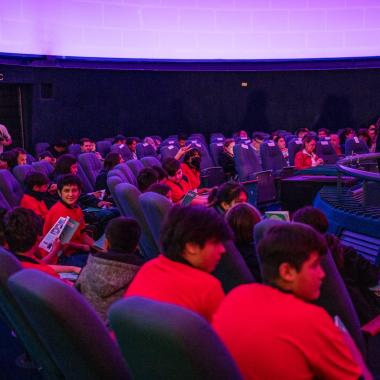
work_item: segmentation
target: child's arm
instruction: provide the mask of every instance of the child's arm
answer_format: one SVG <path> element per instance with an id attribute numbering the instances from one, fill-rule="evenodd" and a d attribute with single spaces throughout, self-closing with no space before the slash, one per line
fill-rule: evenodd
<path id="1" fill-rule="evenodd" d="M 49 265 L 55 272 L 60 273 L 70 273 L 70 272 L 78 274 L 80 273 L 81 269 L 82 268 L 74 266 L 58 265 Z"/>

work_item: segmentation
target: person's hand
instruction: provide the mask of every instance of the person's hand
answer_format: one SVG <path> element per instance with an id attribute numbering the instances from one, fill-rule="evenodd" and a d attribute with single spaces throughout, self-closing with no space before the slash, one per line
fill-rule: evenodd
<path id="1" fill-rule="evenodd" d="M 112 207 L 112 203 L 107 201 L 101 201 L 98 203 L 98 207 L 101 208 L 108 208 Z"/>
<path id="2" fill-rule="evenodd" d="M 50 194 L 54 194 L 57 190 L 57 184 L 55 183 L 53 183 L 49 186 L 48 191 Z"/>
<path id="3" fill-rule="evenodd" d="M 319 158 L 317 161 L 317 165 L 322 165 L 324 162 L 322 158 Z"/>
<path id="4" fill-rule="evenodd" d="M 184 156 L 186 152 L 188 152 L 191 148 L 192 150 L 191 144 L 188 145 L 180 148 L 175 156 L 175 157 L 178 161 L 182 156 Z"/>
<path id="5" fill-rule="evenodd" d="M 59 238 L 57 239 L 53 242 L 51 251 L 58 252 L 64 248 L 64 246 Z"/>

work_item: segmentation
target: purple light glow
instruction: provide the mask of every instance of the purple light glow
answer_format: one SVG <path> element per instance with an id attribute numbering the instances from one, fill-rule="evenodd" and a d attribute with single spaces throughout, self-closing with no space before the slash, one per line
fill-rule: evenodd
<path id="1" fill-rule="evenodd" d="M 380 56 L 380 0 L 375 0 L 0 0 L 0 52 L 11 53 L 90 57 L 172 59 L 276 59 Z"/>

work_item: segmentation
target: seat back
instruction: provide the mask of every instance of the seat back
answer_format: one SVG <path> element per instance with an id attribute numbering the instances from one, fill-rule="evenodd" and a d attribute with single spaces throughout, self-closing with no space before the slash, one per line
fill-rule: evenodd
<path id="1" fill-rule="evenodd" d="M 37 160 L 40 155 L 40 154 L 46 151 L 50 148 L 50 144 L 46 142 L 35 143 L 35 154 L 37 158 Z"/>
<path id="2" fill-rule="evenodd" d="M 8 285 L 9 278 L 14 274 L 22 270 L 21 264 L 14 255 L 0 247 L 0 307 L 1 315 L 10 327 L 12 328 L 37 366 L 41 368 L 42 375 L 48 379 L 64 379 L 62 375 L 47 349 L 36 332 L 32 327 L 28 320 L 9 290 Z"/>
<path id="3" fill-rule="evenodd" d="M 156 151 L 152 145 L 147 143 L 138 143 L 136 147 L 136 154 L 139 160 L 140 159 L 144 157 L 151 156 L 156 157 L 157 155 Z"/>
<path id="4" fill-rule="evenodd" d="M 134 159 L 127 161 L 126 164 L 132 172 L 134 175 L 137 180 L 137 178 L 141 170 L 144 169 L 144 165 L 142 164 L 140 160 L 137 160 Z"/>
<path id="5" fill-rule="evenodd" d="M 92 186 L 93 187 L 95 187 L 96 178 L 100 171 L 102 167 L 102 163 L 101 162 L 94 153 L 83 153 L 78 156 L 78 161 L 79 165 L 83 168 L 84 173 Z"/>
<path id="6" fill-rule="evenodd" d="M 221 153 L 223 150 L 223 142 L 211 142 L 210 147 L 210 153 L 215 164 L 217 167 L 219 164 L 219 157 Z"/>
<path id="7" fill-rule="evenodd" d="M 146 220 L 154 239 L 157 246 L 160 247 L 160 241 L 159 237 L 162 223 L 166 215 L 172 206 L 172 203 L 167 198 L 160 194 L 152 192 L 147 192 L 139 195 L 139 203 L 144 214 Z"/>
<path id="8" fill-rule="evenodd" d="M 357 137 L 347 139 L 345 143 L 345 155 L 347 156 L 355 154 L 362 154 L 369 153 L 369 149 L 366 143 L 362 140 Z"/>
<path id="9" fill-rule="evenodd" d="M 27 164 L 25 165 L 18 165 L 13 168 L 12 172 L 14 176 L 20 184 L 22 186 L 23 186 L 26 176 L 34 170 L 32 165 Z"/>
<path id="10" fill-rule="evenodd" d="M 90 181 L 81 165 L 78 165 L 78 171 L 77 175 L 80 179 L 82 183 L 82 192 L 87 193 L 93 192 L 94 190 L 94 186 Z"/>
<path id="11" fill-rule="evenodd" d="M 99 318 L 94 310 L 80 294 L 74 289 L 65 284 L 60 280 L 39 271 L 31 270 L 23 270 L 13 275 L 8 282 L 9 289 L 18 302 L 33 327 L 51 354 L 66 379 L 130 379 L 129 371 L 120 351 L 112 339 L 104 324 Z"/>
<path id="12" fill-rule="evenodd" d="M 133 158 L 132 152 L 130 150 L 126 145 L 122 144 L 123 145 L 117 145 L 115 144 L 111 146 L 110 151 L 110 152 L 119 153 L 122 157 L 124 161 L 127 161 Z"/>
<path id="13" fill-rule="evenodd" d="M 44 174 L 49 177 L 53 173 L 54 169 L 53 165 L 52 165 L 48 162 L 44 160 L 40 160 L 33 163 L 32 166 L 34 171 L 40 172 Z"/>
<path id="14" fill-rule="evenodd" d="M 119 170 L 125 178 L 127 180 L 124 182 L 127 182 L 137 186 L 137 181 L 136 177 L 130 168 L 127 164 L 128 163 L 122 163 L 117 165 L 113 168 L 116 170 Z"/>
<path id="15" fill-rule="evenodd" d="M 218 166 L 213 166 L 215 167 L 210 167 L 206 168 L 201 171 L 201 183 L 202 187 L 211 188 L 215 186 L 218 186 L 222 184 L 226 181 L 226 176 L 222 167 Z"/>
<path id="16" fill-rule="evenodd" d="M 108 153 L 110 152 L 112 144 L 111 141 L 106 140 L 102 140 L 97 142 L 96 143 L 96 150 L 105 158 Z"/>
<path id="17" fill-rule="evenodd" d="M 0 191 L 11 208 L 18 206 L 22 197 L 23 193 L 21 186 L 14 176 L 6 169 L 0 169 Z"/>
<path id="18" fill-rule="evenodd" d="M 290 140 L 288 144 L 289 161 L 289 165 L 291 166 L 294 166 L 294 160 L 296 155 L 302 148 L 302 140 L 297 138 Z"/>
<path id="19" fill-rule="evenodd" d="M 68 147 L 68 153 L 76 157 L 81 153 L 81 149 L 80 144 L 70 144 Z"/>
<path id="20" fill-rule="evenodd" d="M 31 165 L 32 163 L 36 161 L 35 157 L 28 153 L 26 157 L 26 160 L 27 164 Z"/>
<path id="21" fill-rule="evenodd" d="M 161 145 L 160 152 L 162 161 L 166 159 L 166 158 L 173 157 L 176 155 L 179 149 L 177 146 L 173 145 Z"/>
<path id="22" fill-rule="evenodd" d="M 194 133 L 189 136 L 188 140 L 197 140 L 203 144 L 206 145 L 207 143 L 206 139 L 204 135 L 205 134 L 199 133 Z"/>
<path id="23" fill-rule="evenodd" d="M 200 151 L 201 157 L 201 170 L 214 166 L 214 164 L 209 152 L 206 144 L 197 142 L 192 144 L 193 147 L 198 149 Z"/>
<path id="24" fill-rule="evenodd" d="M 240 181 L 243 181 L 251 179 L 255 176 L 256 173 L 262 171 L 262 168 L 256 155 L 253 149 L 250 145 L 244 144 L 236 144 L 234 147 L 234 157 L 235 165 Z"/>
<path id="25" fill-rule="evenodd" d="M 284 167 L 288 166 L 286 161 L 280 149 L 274 141 L 270 140 L 266 142 L 263 142 L 260 147 L 260 153 L 262 161 L 262 166 L 263 170 L 281 171 Z"/>
<path id="26" fill-rule="evenodd" d="M 331 144 L 331 142 L 327 140 L 320 140 L 322 141 L 317 141 L 316 148 L 316 152 L 317 156 L 323 159 L 325 165 L 326 164 L 334 164 L 338 161 L 338 157 L 335 150 Z"/>
<path id="27" fill-rule="evenodd" d="M 159 254 L 159 246 L 156 244 L 142 209 L 141 208 L 138 200 L 141 193 L 134 185 L 127 183 L 121 183 L 115 186 L 114 192 L 117 202 L 120 206 L 120 211 L 122 215 L 134 218 L 137 220 L 141 228 L 142 232 L 139 245 L 144 256 L 149 259 L 155 257 Z"/>
<path id="28" fill-rule="evenodd" d="M 149 156 L 148 156 L 141 158 L 141 162 L 144 166 L 145 167 L 151 167 L 155 166 L 162 167 L 161 162 L 155 157 Z"/>
<path id="29" fill-rule="evenodd" d="M 173 304 L 163 303 L 139 297 L 131 297 L 117 302 L 111 307 L 109 315 L 111 325 L 116 334 L 119 345 L 130 366 L 132 374 L 136 379 L 146 379 L 165 380 L 170 379 L 193 380 L 229 380 L 242 379 L 239 371 L 232 358 L 223 344 L 206 320 L 191 311 Z"/>

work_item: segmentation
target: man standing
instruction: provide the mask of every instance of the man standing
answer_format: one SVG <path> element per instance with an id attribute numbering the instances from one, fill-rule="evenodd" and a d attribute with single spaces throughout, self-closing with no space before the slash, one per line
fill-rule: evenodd
<path id="1" fill-rule="evenodd" d="M 7 129 L 4 125 L 0 124 L 0 153 L 2 153 L 4 149 L 4 146 L 8 146 L 12 144 L 12 140 L 10 135 Z"/>

